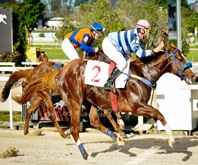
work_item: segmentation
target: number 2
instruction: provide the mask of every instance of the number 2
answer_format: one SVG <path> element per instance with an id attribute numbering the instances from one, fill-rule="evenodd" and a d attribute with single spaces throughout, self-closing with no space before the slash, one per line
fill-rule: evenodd
<path id="1" fill-rule="evenodd" d="M 100 73 L 101 69 L 99 66 L 94 66 L 92 70 L 97 69 L 97 71 L 96 75 L 90 80 L 94 82 L 99 82 L 100 80 L 101 79 L 97 78 L 98 74 Z"/>

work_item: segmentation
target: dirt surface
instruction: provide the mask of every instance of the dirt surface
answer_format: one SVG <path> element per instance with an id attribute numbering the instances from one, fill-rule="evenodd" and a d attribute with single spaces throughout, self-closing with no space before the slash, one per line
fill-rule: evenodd
<path id="1" fill-rule="evenodd" d="M 125 146 L 119 146 L 108 137 L 97 130 L 87 127 L 86 132 L 80 133 L 81 142 L 83 143 L 86 150 L 89 155 L 88 160 L 83 159 L 73 139 L 74 138 L 64 139 L 52 128 L 51 130 L 42 128 L 40 129 L 31 129 L 29 135 L 23 135 L 23 130 L 13 130 L 0 128 L 0 164 L 7 165 L 19 164 L 22 165 L 36 165 L 40 164 L 45 165 L 84 165 L 134 165 L 172 165 L 177 164 L 194 165 L 198 164 L 198 136 L 186 136 L 183 134 L 179 134 L 175 135 L 176 145 L 174 149 L 170 148 L 167 143 L 169 138 L 163 133 L 153 134 L 155 133 L 137 135 L 131 134 L 127 134 L 129 139 L 125 140 Z"/>

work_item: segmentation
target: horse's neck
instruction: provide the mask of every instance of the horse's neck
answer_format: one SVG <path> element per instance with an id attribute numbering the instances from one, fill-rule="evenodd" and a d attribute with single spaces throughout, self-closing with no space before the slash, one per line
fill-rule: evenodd
<path id="1" fill-rule="evenodd" d="M 139 59 L 132 60 L 131 63 L 131 64 L 135 65 L 140 69 L 136 69 L 136 70 L 132 72 L 135 72 L 139 75 L 143 77 L 141 78 L 146 78 L 148 80 L 153 82 L 153 83 L 157 81 L 164 73 L 168 72 L 169 64 L 168 59 L 166 57 L 165 51 L 164 54 L 158 55 L 156 58 L 155 56 L 153 57 L 145 58 L 144 62 Z M 130 67 L 133 68 L 134 66 Z"/>

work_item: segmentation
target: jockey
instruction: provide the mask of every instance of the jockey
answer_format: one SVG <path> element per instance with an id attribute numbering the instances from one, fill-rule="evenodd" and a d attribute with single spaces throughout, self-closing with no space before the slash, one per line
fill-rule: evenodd
<path id="1" fill-rule="evenodd" d="M 98 52 L 99 50 L 99 48 L 97 47 L 93 47 L 91 46 L 94 40 L 98 40 L 101 35 L 101 32 L 105 30 L 100 23 L 96 22 L 91 25 L 90 29 L 86 28 L 80 30 L 76 30 L 71 32 L 66 35 L 65 36 L 62 44 L 62 48 L 63 52 L 67 55 L 70 60 L 77 59 L 75 58 L 80 58 L 80 56 L 77 51 L 76 49 L 79 48 L 84 51 L 85 51 L 87 57 L 91 53 Z"/>
<path id="2" fill-rule="evenodd" d="M 104 52 L 110 59 L 116 63 L 116 66 L 113 70 L 105 85 L 104 84 L 104 89 L 108 91 L 113 91 L 111 92 L 116 93 L 116 91 L 113 85 L 115 81 L 115 80 L 127 66 L 127 62 L 130 57 L 126 54 L 134 52 L 140 58 L 149 56 L 161 51 L 164 46 L 164 43 L 162 42 L 155 48 L 152 50 L 144 50 L 142 47 L 142 40 L 146 38 L 147 38 L 149 32 L 150 26 L 149 22 L 146 20 L 139 20 L 136 25 L 136 28 L 129 30 L 115 32 L 109 33 L 110 34 L 106 37 L 105 37 L 102 43 L 102 47 Z"/>

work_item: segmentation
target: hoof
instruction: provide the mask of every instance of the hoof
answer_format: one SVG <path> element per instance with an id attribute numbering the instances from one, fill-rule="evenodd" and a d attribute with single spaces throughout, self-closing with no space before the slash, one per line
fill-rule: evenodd
<path id="1" fill-rule="evenodd" d="M 29 134 L 29 132 L 24 132 L 24 136 L 25 135 Z"/>
<path id="2" fill-rule="evenodd" d="M 127 135 L 125 133 L 123 134 L 119 135 L 124 139 L 128 139 Z"/>
<path id="3" fill-rule="evenodd" d="M 88 156 L 87 152 L 84 150 L 82 150 L 81 153 L 83 157 L 83 159 L 87 160 Z"/>
<path id="4" fill-rule="evenodd" d="M 118 145 L 125 145 L 125 144 L 122 137 L 117 137 L 117 139 L 116 140 Z"/>
<path id="5" fill-rule="evenodd" d="M 70 133 L 65 133 L 67 134 L 63 133 L 60 135 L 64 138 L 65 138 L 69 139 L 70 137 Z"/>
<path id="6" fill-rule="evenodd" d="M 171 148 L 174 148 L 175 144 L 175 142 L 170 140 L 169 139 L 168 143 Z"/>

